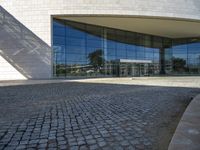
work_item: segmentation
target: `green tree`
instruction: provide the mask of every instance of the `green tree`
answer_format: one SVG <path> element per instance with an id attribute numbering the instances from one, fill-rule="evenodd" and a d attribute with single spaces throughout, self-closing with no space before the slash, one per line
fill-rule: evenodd
<path id="1" fill-rule="evenodd" d="M 181 58 L 174 58 L 172 59 L 173 65 L 173 70 L 176 71 L 181 71 L 185 70 L 186 60 L 185 60 Z"/>
<path id="2" fill-rule="evenodd" d="M 88 58 L 90 62 L 90 66 L 91 64 L 95 69 L 99 69 L 99 67 L 103 66 L 104 63 L 103 52 L 101 49 L 97 49 L 96 51 L 92 52 L 88 55 Z"/>

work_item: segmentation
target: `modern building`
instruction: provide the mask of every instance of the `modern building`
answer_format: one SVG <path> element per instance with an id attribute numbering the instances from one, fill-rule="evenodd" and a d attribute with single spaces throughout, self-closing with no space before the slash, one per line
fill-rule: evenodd
<path id="1" fill-rule="evenodd" d="M 182 75 L 200 75 L 200 0 L 95 0 L 19 0 L 0 0 L 0 80 L 21 79 L 38 79 L 92 77 L 116 77 L 139 76 Z"/>

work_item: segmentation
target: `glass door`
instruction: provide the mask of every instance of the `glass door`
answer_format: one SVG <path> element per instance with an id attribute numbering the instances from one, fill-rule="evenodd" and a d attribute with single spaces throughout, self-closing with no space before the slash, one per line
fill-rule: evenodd
<path id="1" fill-rule="evenodd" d="M 132 76 L 136 77 L 143 76 L 148 76 L 149 74 L 149 65 L 147 64 L 140 64 L 142 63 L 138 64 L 134 63 L 136 64 L 131 65 L 133 66 L 132 69 Z"/>
<path id="2" fill-rule="evenodd" d="M 127 64 L 125 63 L 120 63 L 119 76 L 122 77 L 127 77 Z"/>
<path id="3" fill-rule="evenodd" d="M 145 76 L 149 76 L 149 64 L 139 63 L 120 63 L 119 66 L 119 76 L 122 77 L 136 77 Z"/>
<path id="4" fill-rule="evenodd" d="M 143 64 L 143 76 L 149 76 L 150 73 L 149 64 Z"/>
<path id="5" fill-rule="evenodd" d="M 133 77 L 137 77 L 140 76 L 140 64 L 135 64 L 137 63 L 133 64 L 132 65 L 132 75 Z"/>

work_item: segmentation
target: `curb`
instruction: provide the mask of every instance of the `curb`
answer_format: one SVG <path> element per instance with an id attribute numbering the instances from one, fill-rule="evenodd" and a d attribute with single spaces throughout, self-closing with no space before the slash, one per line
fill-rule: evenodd
<path id="1" fill-rule="evenodd" d="M 169 145 L 168 150 L 200 150 L 200 94 L 193 99 L 187 108 L 182 117 L 175 132 Z"/>

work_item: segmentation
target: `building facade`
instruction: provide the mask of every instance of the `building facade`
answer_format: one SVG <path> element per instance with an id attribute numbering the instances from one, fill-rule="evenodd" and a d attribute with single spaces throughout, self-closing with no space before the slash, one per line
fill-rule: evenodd
<path id="1" fill-rule="evenodd" d="M 43 79 L 56 78 L 101 77 L 117 77 L 140 76 L 180 75 L 200 75 L 200 2 L 197 0 L 149 0 L 144 1 L 136 0 L 79 0 L 75 1 L 69 0 L 55 0 L 51 1 L 43 0 L 25 1 L 9 0 L 11 1 L 0 0 L 0 74 L 0 80 L 19 79 Z"/>

